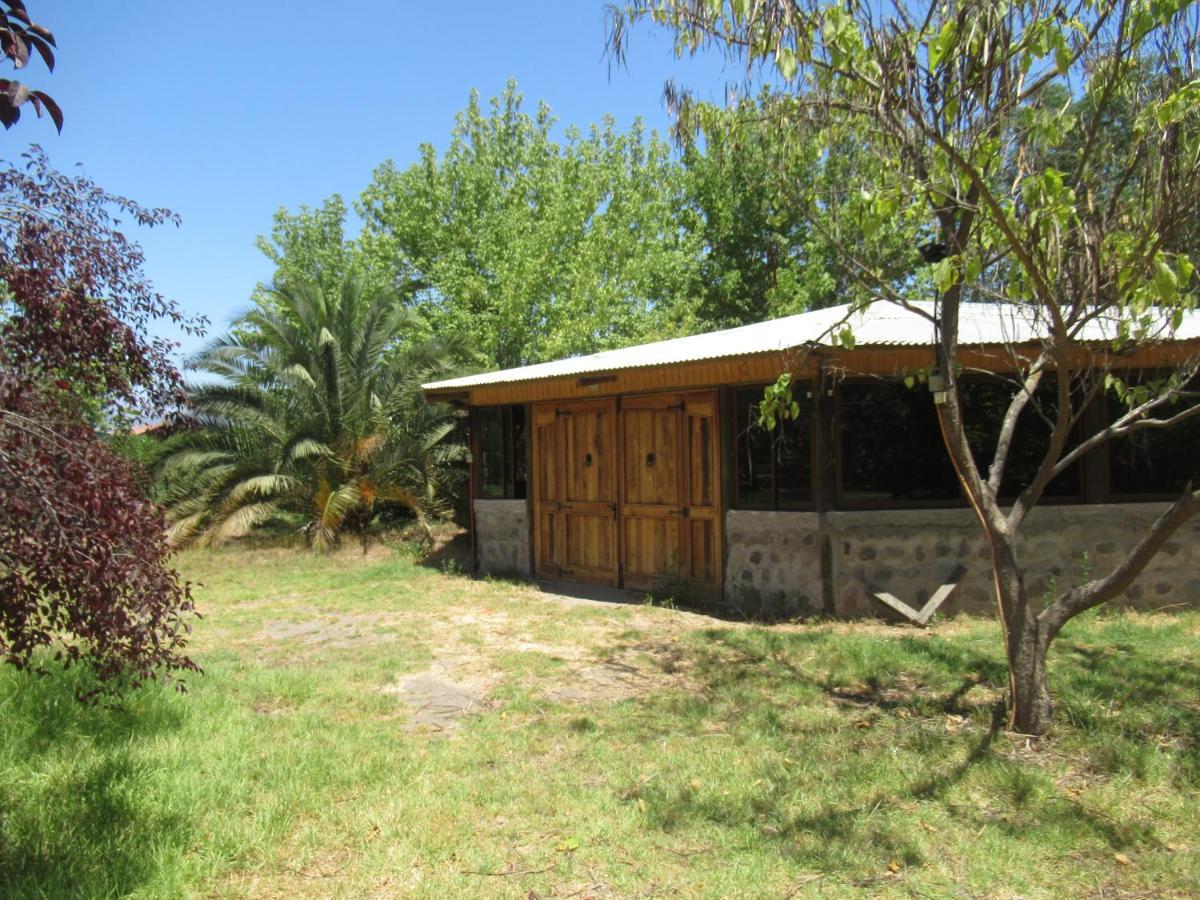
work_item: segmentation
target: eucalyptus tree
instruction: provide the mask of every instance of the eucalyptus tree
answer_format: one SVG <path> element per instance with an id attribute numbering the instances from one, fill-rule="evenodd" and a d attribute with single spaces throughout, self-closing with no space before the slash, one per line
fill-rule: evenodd
<path id="1" fill-rule="evenodd" d="M 428 144 L 421 146 L 419 162 L 403 170 L 390 161 L 377 168 L 357 207 L 365 225 L 359 242 L 364 259 L 390 270 L 394 283 L 418 286 L 417 303 L 437 333 L 469 336 L 493 366 L 512 366 L 693 331 L 693 299 L 700 248 L 698 236 L 687 226 L 688 207 L 683 170 L 668 144 L 636 122 L 628 132 L 619 132 L 610 117 L 586 133 L 569 126 L 559 142 L 554 139 L 555 120 L 544 103 L 529 115 L 513 83 L 484 110 L 476 93 L 458 116 L 447 148 L 441 156 Z"/>
<path id="2" fill-rule="evenodd" d="M 298 515 L 311 546 L 324 550 L 337 544 L 345 530 L 364 535 L 377 511 L 389 505 L 410 510 L 428 533 L 429 519 L 447 512 L 447 494 L 465 450 L 454 438 L 458 417 L 445 406 L 426 406 L 418 389 L 421 382 L 447 374 L 462 355 L 451 342 L 410 340 L 416 315 L 391 290 L 364 291 L 361 282 L 350 278 L 336 293 L 296 281 L 271 289 L 262 303 L 239 320 L 231 333 L 211 343 L 190 364 L 209 379 L 193 386 L 189 397 L 194 425 L 165 440 L 157 471 L 164 488 L 173 542 L 216 541 L 237 537 L 278 514 Z"/>
<path id="3" fill-rule="evenodd" d="M 841 186 L 864 242 L 838 241 L 844 263 L 870 292 L 931 318 L 937 329 L 936 365 L 945 385 L 945 402 L 937 406 L 940 430 L 964 491 L 988 541 L 1009 666 L 1011 726 L 1026 733 L 1046 732 L 1053 716 L 1045 663 L 1051 642 L 1070 618 L 1119 597 L 1180 525 L 1200 510 L 1200 492 L 1189 484 L 1112 568 L 1044 598 L 1029 596 L 1019 549 L 1020 530 L 1052 480 L 1104 442 L 1177 424 L 1200 413 L 1194 390 L 1195 358 L 1176 359 L 1170 370 L 1135 384 L 1113 367 L 1122 357 L 1173 333 L 1197 300 L 1194 274 L 1200 175 L 1200 81 L 1196 72 L 1199 5 L 1181 0 L 937 0 L 930 2 L 855 0 L 638 0 L 612 18 L 611 44 L 621 54 L 629 21 L 649 18 L 674 30 L 680 54 L 715 46 L 773 81 L 769 110 L 800 140 L 817 132 L 826 152 L 851 137 L 863 148 Z M 959 310 L 971 299 L 1012 304 L 1039 336 L 1032 344 L 1011 347 L 1005 364 L 1017 373 L 990 453 L 973 454 L 962 415 Z M 878 235 L 909 227 L 919 228 L 939 302 L 933 314 L 909 303 L 919 280 L 893 280 L 873 259 Z M 1039 463 L 1010 506 L 1000 499 L 1018 419 L 1041 413 L 1050 433 Z M 1123 407 L 1110 424 L 1093 427 L 1084 412 L 1107 392 Z M 684 103 L 680 109 L 703 124 L 719 114 L 705 105 Z M 1039 385 L 1052 389 L 1053 403 L 1038 404 Z"/>

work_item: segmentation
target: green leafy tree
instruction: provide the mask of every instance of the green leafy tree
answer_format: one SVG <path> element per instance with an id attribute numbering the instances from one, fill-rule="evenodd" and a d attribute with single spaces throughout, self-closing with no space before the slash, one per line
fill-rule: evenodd
<path id="1" fill-rule="evenodd" d="M 357 208 L 365 223 L 360 248 L 371 265 L 391 271 L 393 283 L 419 285 L 417 304 L 437 333 L 469 337 L 493 366 L 513 366 L 693 331 L 692 309 L 699 241 L 683 224 L 687 201 L 683 171 L 666 143 L 636 123 L 628 133 L 619 133 L 610 118 L 586 133 L 568 127 L 561 145 L 552 139 L 554 120 L 546 105 L 528 115 L 513 83 L 484 112 L 475 93 L 458 117 L 446 152 L 440 158 L 431 145 L 422 145 L 420 162 L 404 170 L 389 161 L 377 169 Z"/>
<path id="2" fill-rule="evenodd" d="M 168 492 L 166 500 L 173 542 L 218 541 L 240 536 L 278 514 L 298 515 L 312 547 L 323 550 L 336 545 L 346 530 L 365 536 L 375 513 L 388 506 L 409 509 L 427 531 L 430 518 L 446 513 L 446 499 L 465 449 L 453 439 L 458 418 L 447 406 L 425 406 L 418 389 L 421 382 L 449 374 L 459 355 L 449 343 L 404 341 L 414 315 L 392 291 L 365 292 L 360 281 L 350 279 L 335 294 L 299 281 L 274 288 L 267 302 L 242 317 L 233 333 L 217 340 L 200 353 L 191 366 L 216 380 L 193 387 L 190 400 L 196 426 L 167 438 L 157 470 Z"/>
<path id="3" fill-rule="evenodd" d="M 1053 718 L 1046 663 L 1052 641 L 1071 618 L 1119 597 L 1181 524 L 1200 511 L 1200 492 L 1189 485 L 1113 568 L 1045 598 L 1030 595 L 1019 550 L 1020 531 L 1050 482 L 1104 442 L 1162 429 L 1200 414 L 1193 388 L 1196 359 L 1180 359 L 1157 378 L 1129 384 L 1113 363 L 1171 334 L 1197 302 L 1194 273 L 1200 177 L 1200 80 L 1197 75 L 1200 5 L 1182 0 L 1039 0 L 940 2 L 644 0 L 615 15 L 611 41 L 620 53 L 629 19 L 649 18 L 673 28 L 681 54 L 716 45 L 754 70 L 764 65 L 774 74 L 769 113 L 790 124 L 799 141 L 817 131 L 825 153 L 851 138 L 863 148 L 844 180 L 849 216 L 868 238 L 906 224 L 920 225 L 939 303 L 934 314 L 910 304 L 918 281 L 893 279 L 875 262 L 872 244 L 838 243 L 844 263 L 870 291 L 928 318 L 937 328 L 936 363 L 946 390 L 937 410 L 940 430 L 962 486 L 988 541 L 1010 673 L 1010 725 L 1025 733 L 1044 733 Z M 1001 426 L 986 453 L 971 446 L 962 413 L 958 322 L 962 303 L 985 299 L 1008 305 L 1034 328 L 1037 338 L 1011 348 L 1000 364 L 1015 372 Z M 1019 420 L 1040 417 L 1046 425 L 1045 451 L 1011 504 L 999 499 Z M 1084 411 L 1109 393 L 1125 408 L 1108 426 L 1093 428 Z M 1038 387 L 1051 389 L 1052 403 L 1040 403 Z"/>
<path id="4" fill-rule="evenodd" d="M 270 234 L 258 236 L 256 243 L 258 248 L 276 267 L 270 284 L 260 285 L 255 294 L 256 302 L 270 297 L 272 287 L 292 284 L 315 285 L 328 295 L 337 294 L 348 279 L 357 278 L 368 288 L 385 286 L 387 276 L 372 269 L 362 255 L 355 241 L 346 237 L 345 231 L 347 207 L 341 196 L 335 193 L 316 208 L 301 205 L 295 214 L 282 207 L 275 213 Z"/>
<path id="5" fill-rule="evenodd" d="M 857 140 L 843 140 L 834 153 L 826 153 L 816 133 L 796 135 L 786 122 L 774 114 L 771 94 L 765 94 L 761 102 L 743 100 L 728 108 L 698 107 L 682 94 L 674 98 L 679 108 L 679 131 L 685 142 L 683 161 L 687 172 L 689 199 L 696 211 L 695 226 L 703 244 L 698 290 L 702 302 L 696 314 L 706 330 L 748 324 L 866 297 L 859 280 L 846 268 L 836 245 L 838 241 L 863 242 L 860 228 L 845 219 L 844 174 L 852 168 L 854 155 L 860 152 Z M 910 234 L 892 233 L 888 242 L 876 243 L 875 265 L 888 266 L 897 280 L 914 269 Z M 696 127 L 702 130 L 703 141 L 695 140 Z"/>

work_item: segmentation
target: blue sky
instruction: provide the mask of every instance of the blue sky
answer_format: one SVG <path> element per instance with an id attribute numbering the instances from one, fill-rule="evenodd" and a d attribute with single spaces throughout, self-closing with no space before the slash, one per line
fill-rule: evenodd
<path id="1" fill-rule="evenodd" d="M 444 147 L 454 118 L 474 86 L 486 97 L 499 93 L 509 78 L 516 78 L 530 108 L 545 99 L 562 124 L 586 125 L 611 112 L 624 128 L 638 115 L 660 131 L 670 123 L 661 98 L 664 79 L 673 78 L 711 99 L 723 98 L 725 83 L 737 77 L 715 57 L 676 61 L 667 35 L 644 27 L 634 33 L 628 67 L 617 69 L 604 56 L 604 0 L 415 3 L 362 0 L 334 3 L 305 0 L 259 0 L 222 6 L 177 0 L 122 0 L 116 3 L 28 0 L 30 15 L 56 33 L 59 64 L 52 75 L 36 60 L 20 77 L 56 97 L 67 119 L 62 136 L 29 108 L 21 122 L 2 137 L 10 160 L 31 142 L 40 143 L 60 170 L 79 163 L 97 184 L 147 205 L 171 207 L 183 217 L 182 228 L 139 232 L 150 276 L 161 292 L 178 300 L 186 311 L 207 314 L 216 332 L 244 307 L 255 284 L 270 277 L 272 268 L 253 245 L 280 206 L 316 205 L 335 191 L 351 202 L 366 185 L 373 168 L 388 157 L 402 165 L 415 160 L 420 142 Z"/>

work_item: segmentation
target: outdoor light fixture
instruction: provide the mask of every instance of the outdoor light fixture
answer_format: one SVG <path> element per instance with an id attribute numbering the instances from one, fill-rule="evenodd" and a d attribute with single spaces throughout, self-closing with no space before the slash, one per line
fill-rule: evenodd
<path id="1" fill-rule="evenodd" d="M 947 398 L 947 394 L 943 377 L 938 373 L 931 373 L 928 377 L 928 387 L 933 396 L 934 403 L 940 405 L 945 403 Z"/>
<path id="2" fill-rule="evenodd" d="M 949 254 L 947 246 L 943 243 L 932 241 L 917 247 L 918 251 L 926 264 L 934 264 L 939 262 L 946 258 Z"/>
<path id="3" fill-rule="evenodd" d="M 924 263 L 930 265 L 940 262 L 949 256 L 949 250 L 946 244 L 936 241 L 931 241 L 918 246 L 918 251 Z M 928 377 L 928 387 L 937 406 L 946 403 L 947 395 L 944 379 L 939 373 L 933 372 Z M 938 338 L 938 330 L 937 311 L 939 296 L 935 289 L 933 304 L 934 327 L 935 343 Z"/>

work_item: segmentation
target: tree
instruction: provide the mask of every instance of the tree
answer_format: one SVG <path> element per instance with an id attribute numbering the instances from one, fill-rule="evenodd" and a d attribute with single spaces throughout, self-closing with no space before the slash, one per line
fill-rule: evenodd
<path id="1" fill-rule="evenodd" d="M 828 196 L 852 167 L 858 148 L 853 140 L 842 140 L 836 152 L 824 153 L 817 134 L 793 136 L 770 111 L 770 94 L 761 103 L 744 99 L 726 108 L 704 110 L 702 145 L 688 124 L 694 110 L 682 95 L 679 136 L 685 143 L 683 156 L 689 200 L 696 208 L 695 228 L 703 243 L 698 286 L 701 302 L 696 316 L 705 329 L 729 328 L 847 302 L 855 296 L 866 297 L 862 287 L 843 264 L 833 238 L 846 201 L 835 194 L 829 206 L 817 210 L 808 200 L 815 192 Z M 876 265 L 888 267 L 898 281 L 914 269 L 910 236 L 900 234 L 875 249 Z M 839 237 L 860 243 L 862 234 Z"/>
<path id="2" fill-rule="evenodd" d="M 843 184 L 858 226 L 870 235 L 913 222 L 921 224 L 938 304 L 932 315 L 911 304 L 921 281 L 895 282 L 877 269 L 869 251 L 841 242 L 845 264 L 876 294 L 931 318 L 939 336 L 935 361 L 946 390 L 937 417 L 960 483 L 989 543 L 1010 674 L 1010 726 L 1025 733 L 1045 733 L 1053 716 L 1045 663 L 1050 644 L 1069 619 L 1120 596 L 1179 525 L 1200 511 L 1200 494 L 1190 483 L 1114 568 L 1044 599 L 1029 596 L 1017 546 L 1021 527 L 1053 479 L 1102 443 L 1163 428 L 1200 414 L 1194 387 L 1195 358 L 1175 359 L 1169 370 L 1136 383 L 1121 374 L 1121 359 L 1170 335 L 1196 303 L 1194 264 L 1200 159 L 1200 84 L 1196 71 L 1198 5 L 1174 0 L 883 3 L 767 0 L 759 3 L 645 0 L 613 18 L 612 44 L 621 52 L 627 22 L 651 16 L 674 29 L 681 53 L 715 43 L 750 66 L 765 65 L 776 75 L 770 110 L 797 133 L 820 132 L 825 148 L 853 136 L 864 150 Z M 978 300 L 1010 304 L 1036 335 L 1036 341 L 1010 347 L 1003 365 L 1016 373 L 990 454 L 973 452 L 963 420 L 958 320 L 962 303 Z M 1010 507 L 999 500 L 1019 420 L 1038 414 L 1047 422 L 1048 438 L 1035 467 Z M 1109 393 L 1125 405 L 1112 423 L 1094 428 L 1085 412 Z M 1050 403 L 1037 399 L 1050 387 Z"/>
<path id="3" fill-rule="evenodd" d="M 190 399 L 195 425 L 165 440 L 158 472 L 163 479 L 173 542 L 219 541 L 243 535 L 279 513 L 298 516 L 311 545 L 321 550 L 336 546 L 345 530 L 359 533 L 366 542 L 366 529 L 379 509 L 394 505 L 411 511 L 428 533 L 429 518 L 446 512 L 445 493 L 465 449 L 451 438 L 458 420 L 445 406 L 426 406 L 418 389 L 421 382 L 446 375 L 461 354 L 450 342 L 402 342 L 414 316 L 393 290 L 364 293 L 361 283 L 350 278 L 332 295 L 315 285 L 295 282 L 273 288 L 268 300 L 239 320 L 233 333 L 213 342 L 191 365 L 218 380 L 192 388 Z"/>
<path id="4" fill-rule="evenodd" d="M 466 337 L 496 366 L 513 366 L 691 332 L 695 266 L 700 253 L 697 239 L 683 226 L 687 203 L 682 170 L 667 144 L 635 123 L 629 133 L 618 133 L 611 118 L 584 134 L 569 127 L 560 146 L 551 138 L 555 120 L 543 104 L 532 117 L 522 110 L 522 97 L 512 83 L 485 114 L 475 93 L 457 119 L 447 151 L 439 158 L 432 146 L 423 145 L 419 162 L 403 171 L 389 161 L 377 168 L 357 207 L 365 225 L 359 244 L 365 259 L 392 273 L 393 284 L 418 288 L 417 301 L 435 332 Z"/>
<path id="5" fill-rule="evenodd" d="M 52 32 L 40 25 L 33 23 L 22 0 L 2 0 L 4 9 L 0 9 L 0 52 L 19 70 L 29 62 L 31 48 L 40 55 L 48 70 L 53 71 L 55 64 L 53 49 L 56 45 Z M 49 114 L 60 133 L 63 126 L 62 112 L 51 96 L 40 90 L 34 90 L 13 79 L 0 79 L 0 120 L 8 130 L 20 119 L 22 104 L 32 103 L 40 119 L 44 111 Z"/>
<path id="6" fill-rule="evenodd" d="M 382 287 L 386 285 L 387 274 L 373 272 L 354 241 L 345 237 L 346 204 L 340 195 L 334 194 L 314 209 L 302 205 L 295 214 L 283 208 L 276 211 L 270 235 L 260 235 L 256 242 L 259 249 L 276 267 L 270 284 L 259 286 L 255 293 L 256 303 L 270 298 L 272 287 L 290 284 L 314 285 L 329 295 L 337 294 L 347 280 L 357 278 L 372 287 Z"/>
<path id="7" fill-rule="evenodd" d="M 165 564 L 169 553 L 162 516 L 146 498 L 129 467 L 96 433 L 96 421 L 117 413 L 157 414 L 179 399 L 182 382 L 170 362 L 171 343 L 148 335 L 149 325 L 164 318 L 195 332 L 204 322 L 185 318 L 175 305 L 154 291 L 143 275 L 141 250 L 117 229 L 116 214 L 151 227 L 176 220 L 168 210 L 146 208 L 102 190 L 84 177 L 67 177 L 53 170 L 37 147 L 25 155 L 25 166 L 0 169 L 0 283 L 4 288 L 0 324 L 0 657 L 20 667 L 44 668 L 43 648 L 51 648 L 69 664 L 86 660 L 101 680 L 101 691 L 147 679 L 159 672 L 197 669 L 182 653 L 194 609 L 188 585 Z"/>

